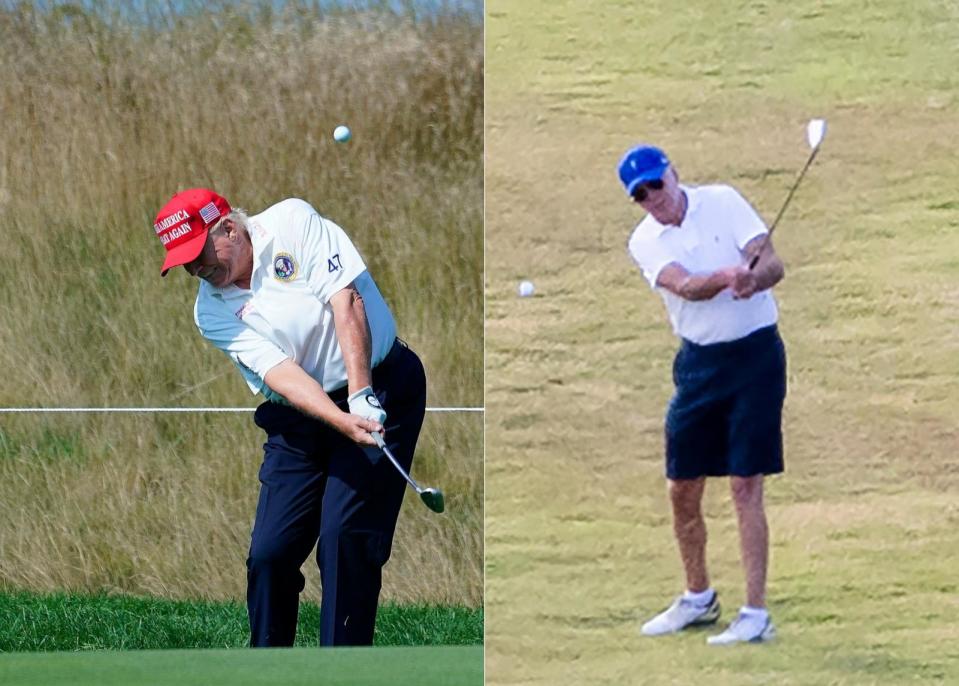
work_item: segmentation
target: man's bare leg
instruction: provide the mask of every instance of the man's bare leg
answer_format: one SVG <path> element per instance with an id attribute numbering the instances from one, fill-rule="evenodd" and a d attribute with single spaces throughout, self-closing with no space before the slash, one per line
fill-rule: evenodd
<path id="1" fill-rule="evenodd" d="M 705 483 L 705 476 L 695 479 L 669 480 L 668 485 L 673 514 L 673 525 L 686 577 L 687 590 L 694 592 L 703 592 L 709 588 L 709 580 L 706 566 L 705 553 L 707 534 L 701 506 Z"/>
<path id="2" fill-rule="evenodd" d="M 736 509 L 740 536 L 741 552 L 746 580 L 746 605 L 755 608 L 764 608 L 766 600 L 766 582 L 768 559 L 768 529 L 763 500 L 763 474 L 749 477 L 731 477 L 731 490 Z"/>

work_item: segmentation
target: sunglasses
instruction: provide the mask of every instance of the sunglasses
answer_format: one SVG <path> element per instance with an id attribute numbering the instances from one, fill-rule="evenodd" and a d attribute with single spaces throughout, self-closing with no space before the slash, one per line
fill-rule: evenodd
<path id="1" fill-rule="evenodd" d="M 664 183 L 662 179 L 657 179 L 644 183 L 637 187 L 633 193 L 633 199 L 637 202 L 644 202 L 649 196 L 648 190 L 662 190 Z"/>

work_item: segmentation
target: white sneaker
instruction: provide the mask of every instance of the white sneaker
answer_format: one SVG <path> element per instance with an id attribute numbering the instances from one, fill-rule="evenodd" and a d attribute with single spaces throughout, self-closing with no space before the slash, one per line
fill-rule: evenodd
<path id="1" fill-rule="evenodd" d="M 775 629 L 767 613 L 765 620 L 740 612 L 736 619 L 732 622 L 726 630 L 719 634 L 707 638 L 707 645 L 727 645 L 744 642 L 758 643 L 768 641 L 774 638 L 776 634 Z"/>
<path id="2" fill-rule="evenodd" d="M 655 636 L 678 632 L 690 626 L 703 625 L 715 623 L 719 618 L 721 610 L 718 600 L 718 594 L 714 591 L 710 602 L 704 605 L 695 604 L 683 596 L 679 596 L 668 608 L 644 624 L 641 629 L 642 634 L 648 636 Z"/>

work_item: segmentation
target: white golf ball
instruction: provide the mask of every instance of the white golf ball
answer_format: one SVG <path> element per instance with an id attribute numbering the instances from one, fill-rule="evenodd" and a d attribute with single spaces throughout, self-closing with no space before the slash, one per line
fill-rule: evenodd
<path id="1" fill-rule="evenodd" d="M 334 129 L 333 133 L 333 137 L 335 141 L 342 143 L 348 142 L 352 136 L 350 129 L 344 125 L 339 125 Z"/>
<path id="2" fill-rule="evenodd" d="M 518 289 L 518 293 L 519 297 L 529 297 L 533 295 L 535 290 L 534 284 L 531 281 L 525 280 L 519 283 Z"/>

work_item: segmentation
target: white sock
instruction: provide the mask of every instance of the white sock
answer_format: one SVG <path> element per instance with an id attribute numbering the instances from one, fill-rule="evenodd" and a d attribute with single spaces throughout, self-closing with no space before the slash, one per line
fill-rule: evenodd
<path id="1" fill-rule="evenodd" d="M 768 618 L 768 610 L 764 607 L 754 607 L 745 605 L 740 608 L 740 614 L 744 615 L 747 617 L 756 619 L 760 621 L 765 622 Z"/>
<path id="2" fill-rule="evenodd" d="M 701 592 L 693 592 L 687 589 L 684 593 L 684 598 L 695 605 L 702 606 L 707 606 L 712 599 L 714 593 L 713 589 L 710 587 Z"/>

